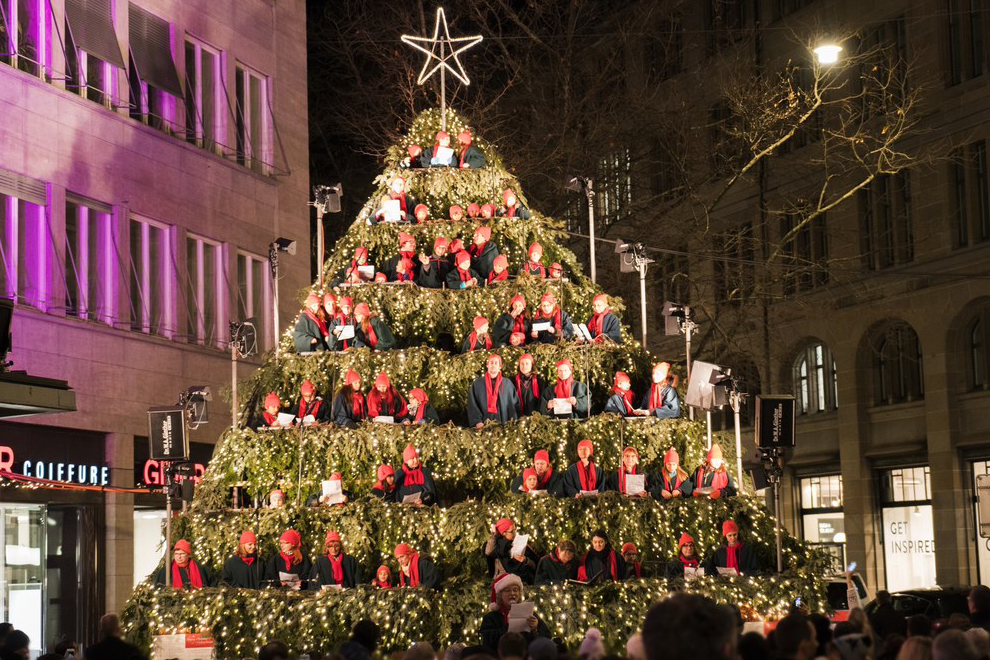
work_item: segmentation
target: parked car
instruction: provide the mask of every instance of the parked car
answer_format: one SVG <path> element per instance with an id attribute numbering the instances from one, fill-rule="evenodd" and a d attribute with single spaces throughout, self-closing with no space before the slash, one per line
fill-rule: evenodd
<path id="1" fill-rule="evenodd" d="M 971 587 L 939 587 L 927 589 L 915 589 L 900 591 L 892 593 L 892 603 L 895 610 L 908 617 L 918 614 L 924 614 L 933 619 L 946 619 L 955 613 L 969 614 L 967 596 Z M 868 615 L 872 614 L 878 605 L 875 600 L 864 607 Z"/>

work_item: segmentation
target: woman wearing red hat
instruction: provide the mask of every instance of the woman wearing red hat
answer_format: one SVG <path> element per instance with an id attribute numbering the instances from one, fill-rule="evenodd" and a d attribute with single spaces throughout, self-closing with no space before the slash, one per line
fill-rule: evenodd
<path id="1" fill-rule="evenodd" d="M 317 395 L 315 386 L 308 378 L 305 379 L 300 388 L 301 397 L 296 412 L 296 423 L 304 425 L 315 423 L 325 423 L 329 421 L 330 412 L 328 407 L 321 397 Z"/>
<path id="2" fill-rule="evenodd" d="M 341 269 L 330 283 L 330 287 L 334 288 L 343 284 L 359 284 L 370 282 L 374 276 L 374 265 L 369 262 L 369 253 L 366 247 L 360 246 L 355 249 L 353 257 L 350 264 Z M 370 266 L 370 271 L 366 268 L 362 271 L 362 267 L 367 267 Z"/>
<path id="3" fill-rule="evenodd" d="M 323 315 L 328 325 L 337 317 L 340 312 L 339 308 L 337 306 L 337 297 L 331 290 L 324 293 L 322 301 L 323 305 Z"/>
<path id="4" fill-rule="evenodd" d="M 328 332 L 327 323 L 321 313 L 321 300 L 315 293 L 310 293 L 306 299 L 303 311 L 300 315 L 293 331 L 293 341 L 296 352 L 301 353 L 323 350 L 328 348 L 326 341 Z"/>
<path id="5" fill-rule="evenodd" d="M 706 573 L 710 575 L 718 575 L 718 568 L 735 569 L 738 574 L 751 575 L 758 573 L 762 570 L 762 563 L 755 546 L 743 544 L 739 538 L 739 527 L 733 520 L 725 520 L 722 525 L 722 535 L 725 540 L 725 545 L 715 550 L 706 563 Z"/>
<path id="6" fill-rule="evenodd" d="M 692 479 L 693 493 L 695 497 L 708 497 L 716 499 L 723 495 L 730 496 L 735 495 L 736 491 L 732 477 L 725 465 L 720 446 L 716 443 L 707 451 L 706 462 L 695 470 Z"/>
<path id="7" fill-rule="evenodd" d="M 651 387 L 645 398 L 641 407 L 648 410 L 650 415 L 662 419 L 678 418 L 681 416 L 679 398 L 675 385 L 676 377 L 669 373 L 670 365 L 666 361 L 655 364 L 653 369 Z"/>
<path id="8" fill-rule="evenodd" d="M 578 460 L 569 466 L 563 478 L 563 492 L 565 497 L 572 498 L 581 497 L 582 492 L 605 490 L 605 476 L 602 468 L 593 462 L 592 457 L 594 449 L 592 442 L 588 439 L 582 439 L 577 446 Z"/>
<path id="9" fill-rule="evenodd" d="M 663 468 L 655 486 L 654 493 L 655 499 L 662 500 L 690 497 L 693 491 L 693 484 L 688 474 L 679 466 L 679 456 L 672 446 L 665 454 L 663 461 Z"/>
<path id="10" fill-rule="evenodd" d="M 555 296 L 550 292 L 546 292 L 541 298 L 539 306 L 531 322 L 531 339 L 542 343 L 552 343 L 562 339 L 569 340 L 573 338 L 573 326 L 568 314 L 558 306 Z M 537 330 L 535 325 L 549 323 L 549 328 Z"/>
<path id="11" fill-rule="evenodd" d="M 481 428 L 485 421 L 493 420 L 502 423 L 517 419 L 519 405 L 515 389 L 511 382 L 501 376 L 502 358 L 497 354 L 491 354 L 486 362 L 486 372 L 473 382 L 468 394 L 467 414 L 470 427 Z"/>
<path id="12" fill-rule="evenodd" d="M 532 466 L 525 469 L 521 476 L 516 476 L 513 480 L 510 487 L 512 493 L 527 493 L 535 491 L 544 491 L 554 496 L 559 496 L 563 494 L 562 480 L 560 473 L 553 470 L 547 450 L 541 449 L 535 452 Z M 530 474 L 535 481 L 531 486 L 526 480 Z"/>
<path id="13" fill-rule="evenodd" d="M 644 416 L 648 414 L 648 410 L 637 409 L 634 404 L 634 394 L 631 389 L 631 382 L 629 377 L 625 372 L 617 371 L 614 378 L 613 388 L 604 408 L 604 412 L 609 413 L 617 413 L 627 417 L 638 416 Z"/>
<path id="14" fill-rule="evenodd" d="M 417 283 L 420 287 L 436 289 L 442 288 L 446 283 L 447 277 L 452 267 L 448 254 L 448 239 L 442 236 L 438 236 L 433 243 L 433 255 L 427 258 L 425 254 L 419 254 L 420 267 Z"/>
<path id="15" fill-rule="evenodd" d="M 431 505 L 437 503 L 437 492 L 431 471 L 422 464 L 418 451 L 414 445 L 408 444 L 404 450 L 402 467 L 395 474 L 395 502 L 402 503 L 409 496 L 418 494 L 420 500 L 411 502 L 418 505 Z"/>
<path id="16" fill-rule="evenodd" d="M 342 473 L 334 471 L 329 477 L 328 481 L 339 483 L 342 502 L 330 503 L 331 495 L 323 495 L 322 488 L 315 494 L 308 498 L 305 502 L 306 506 L 342 506 L 350 499 L 351 493 L 343 488 L 342 479 Z"/>
<path id="17" fill-rule="evenodd" d="M 606 489 L 618 492 L 623 496 L 638 497 L 647 497 L 653 484 L 649 475 L 639 471 L 638 466 L 640 458 L 637 448 L 628 445 L 622 450 L 621 464 L 617 470 L 608 475 Z M 643 489 L 631 493 L 627 478 L 631 475 L 644 475 Z"/>
<path id="18" fill-rule="evenodd" d="M 550 553 L 541 558 L 538 564 L 534 583 L 538 586 L 542 585 L 565 582 L 567 580 L 577 580 L 578 564 L 576 558 L 576 545 L 570 539 L 562 539 Z"/>
<path id="19" fill-rule="evenodd" d="M 638 560 L 638 548 L 633 542 L 626 542 L 621 547 L 620 553 L 624 561 L 626 570 L 623 579 L 626 580 L 639 579 L 643 577 L 641 564 Z"/>
<path id="20" fill-rule="evenodd" d="M 460 151 L 458 159 L 458 166 L 461 168 L 481 168 L 486 166 L 486 158 L 483 152 L 477 147 L 472 145 L 472 134 L 466 129 L 457 134 L 457 139 L 460 147 Z"/>
<path id="21" fill-rule="evenodd" d="M 376 474 L 377 480 L 373 486 L 372 491 L 372 495 L 387 502 L 393 502 L 395 493 L 395 477 L 393 468 L 387 464 L 382 464 L 378 466 Z"/>
<path id="22" fill-rule="evenodd" d="M 520 203 L 514 191 L 510 188 L 506 188 L 502 193 L 503 201 L 503 206 L 497 210 L 497 217 L 518 218 L 526 220 L 530 219 L 531 215 L 529 210 Z"/>
<path id="23" fill-rule="evenodd" d="M 480 206 L 477 202 L 472 202 L 467 206 L 466 210 L 466 214 L 469 219 L 474 219 L 480 216 Z"/>
<path id="24" fill-rule="evenodd" d="M 173 545 L 173 559 L 170 565 L 159 568 L 156 574 L 155 583 L 162 586 L 166 585 L 166 570 L 171 571 L 171 584 L 173 588 L 181 590 L 190 590 L 213 586 L 213 576 L 208 567 L 199 565 L 192 557 L 191 546 L 187 540 L 180 539 Z"/>
<path id="25" fill-rule="evenodd" d="M 361 302 L 354 309 L 355 331 L 354 346 L 359 347 L 368 347 L 377 351 L 392 349 L 396 346 L 396 342 L 390 329 L 378 315 L 372 315 L 368 304 Z"/>
<path id="26" fill-rule="evenodd" d="M 484 553 L 488 566 L 489 578 L 506 572 L 519 576 L 522 582 L 532 585 L 539 556 L 527 545 L 522 552 L 515 555 L 511 554 L 513 542 L 517 534 L 514 522 L 508 518 L 502 518 L 492 525 L 491 534 L 484 547 Z"/>
<path id="27" fill-rule="evenodd" d="M 500 252 L 498 247 L 491 239 L 492 229 L 487 226 L 479 226 L 473 236 L 471 245 L 467 247 L 472 259 L 472 267 L 480 276 L 483 282 L 487 282 L 494 267 L 494 261 Z"/>
<path id="28" fill-rule="evenodd" d="M 542 377 L 534 372 L 534 357 L 528 353 L 524 353 L 519 358 L 517 372 L 513 378 L 513 382 L 515 386 L 520 417 L 532 414 L 538 410 L 542 395 L 547 389 L 547 383 Z"/>
<path id="29" fill-rule="evenodd" d="M 495 207 L 493 203 L 486 203 L 481 205 L 480 210 L 480 217 L 483 219 L 490 219 L 494 217 L 495 211 Z"/>
<path id="30" fill-rule="evenodd" d="M 385 202 L 391 200 L 395 200 L 399 202 L 400 212 L 400 222 L 411 223 L 415 220 L 412 212 L 416 204 L 416 200 L 406 193 L 405 178 L 396 175 L 390 182 L 389 191 L 384 197 L 381 205 L 373 220 L 368 221 L 374 224 L 385 220 Z"/>
<path id="31" fill-rule="evenodd" d="M 423 389 L 418 388 L 410 389 L 408 403 L 408 412 L 405 423 L 410 424 L 440 424 L 440 418 L 435 408 L 429 401 L 429 397 Z"/>
<path id="32" fill-rule="evenodd" d="M 425 167 L 423 160 L 423 154 L 422 147 L 417 144 L 412 144 L 407 147 L 408 156 L 401 161 L 399 166 L 404 168 L 417 169 Z"/>
<path id="33" fill-rule="evenodd" d="M 436 133 L 436 142 L 430 153 L 430 167 L 452 167 L 456 165 L 455 155 L 451 147 L 451 142 L 450 135 L 446 132 L 442 130 Z M 440 155 L 440 148 L 451 150 L 447 155 Z"/>
<path id="34" fill-rule="evenodd" d="M 355 587 L 364 581 L 358 564 L 354 557 L 344 553 L 340 534 L 336 530 L 330 529 L 326 534 L 324 546 L 324 554 L 317 557 L 313 565 L 309 583 L 310 589 L 321 589 L 328 586 L 339 585 L 350 588 Z"/>
<path id="35" fill-rule="evenodd" d="M 678 555 L 667 563 L 666 576 L 668 580 L 679 579 L 685 579 L 686 569 L 690 569 L 695 572 L 700 566 L 700 562 L 697 554 L 695 541 L 687 532 L 683 532 L 678 541 Z"/>
<path id="36" fill-rule="evenodd" d="M 447 275 L 446 282 L 449 289 L 461 289 L 477 287 L 482 280 L 480 275 L 472 266 L 471 256 L 469 252 L 461 250 L 454 255 L 453 267 Z"/>
<path id="37" fill-rule="evenodd" d="M 385 371 L 379 373 L 374 382 L 372 389 L 368 392 L 366 400 L 368 416 L 372 418 L 379 417 L 393 417 L 393 422 L 400 423 L 407 417 L 408 410 L 406 401 L 390 381 Z"/>
<path id="38" fill-rule="evenodd" d="M 426 224 L 429 220 L 429 209 L 425 204 L 421 203 L 415 207 L 414 212 L 414 218 L 416 224 Z"/>
<path id="39" fill-rule="evenodd" d="M 454 204 L 449 207 L 448 217 L 451 222 L 461 222 L 464 218 L 464 210 L 460 205 Z"/>
<path id="40" fill-rule="evenodd" d="M 343 331 L 345 326 L 351 326 L 356 329 L 356 322 L 353 315 L 354 307 L 352 296 L 342 296 L 339 301 L 339 310 L 337 315 L 332 319 L 329 328 L 331 345 L 332 350 L 339 351 L 345 350 L 354 345 L 354 339 L 338 339 Z"/>
<path id="41" fill-rule="evenodd" d="M 532 242 L 528 249 L 528 259 L 522 266 L 519 271 L 520 275 L 525 276 L 536 277 L 542 279 L 547 278 L 547 269 L 541 262 L 543 251 L 542 245 L 538 242 Z"/>
<path id="42" fill-rule="evenodd" d="M 390 281 L 415 281 L 418 275 L 419 262 L 416 252 L 416 240 L 411 234 L 399 230 L 398 237 L 399 249 L 398 253 L 385 262 L 381 269 Z"/>
<path id="43" fill-rule="evenodd" d="M 267 394 L 264 400 L 264 408 L 259 426 L 272 427 L 277 428 L 281 426 L 278 420 L 278 415 L 281 410 L 281 402 L 276 392 L 272 391 Z"/>
<path id="44" fill-rule="evenodd" d="M 609 309 L 607 295 L 598 293 L 593 300 L 592 307 L 593 311 L 586 324 L 590 334 L 595 343 L 601 343 L 605 341 L 611 341 L 616 343 L 620 341 L 621 328 L 618 317 Z M 579 334 L 577 338 L 580 343 L 583 339 Z"/>
<path id="45" fill-rule="evenodd" d="M 547 387 L 542 391 L 539 409 L 541 413 L 556 419 L 564 419 L 583 418 L 588 416 L 589 397 L 586 385 L 573 379 L 571 363 L 567 358 L 557 362 L 557 381 L 552 385 Z M 565 403 L 570 406 L 570 412 L 555 412 L 555 408 L 557 408 Z"/>
<path id="46" fill-rule="evenodd" d="M 222 570 L 220 584 L 239 588 L 256 589 L 261 588 L 264 577 L 264 562 L 258 557 L 256 536 L 252 530 L 244 530 L 241 534 L 235 554 L 226 560 Z"/>
<path id="47" fill-rule="evenodd" d="M 508 268 L 508 261 L 506 255 L 500 254 L 494 258 L 492 270 L 487 279 L 487 284 L 491 285 L 497 282 L 503 281 L 507 281 L 509 277 Z"/>
<path id="48" fill-rule="evenodd" d="M 482 619 L 479 630 L 482 645 L 491 651 L 493 657 L 498 657 L 497 653 L 499 641 L 509 630 L 509 616 L 512 605 L 523 602 L 523 582 L 517 575 L 505 573 L 496 577 L 491 586 L 489 610 Z M 527 629 L 521 633 L 527 645 L 538 637 L 550 638 L 551 634 L 545 623 L 534 614 L 527 619 Z"/>
<path id="49" fill-rule="evenodd" d="M 311 561 L 301 551 L 301 535 L 295 529 L 288 529 L 279 536 L 279 551 L 266 562 L 265 579 L 267 583 L 273 586 L 287 588 L 295 590 L 306 589 L 308 579 L 312 571 Z"/>
<path id="50" fill-rule="evenodd" d="M 610 544 L 607 535 L 603 530 L 599 529 L 592 534 L 591 547 L 580 559 L 578 563 L 578 580 L 585 581 L 621 581 L 626 574 L 625 562 L 622 556 L 616 553 Z"/>
<path id="51" fill-rule="evenodd" d="M 395 548 L 393 553 L 397 560 L 400 568 L 398 586 L 421 587 L 432 589 L 438 589 L 440 585 L 439 574 L 435 565 L 431 559 L 420 554 L 409 545 L 405 543 L 400 543 Z"/>
<path id="52" fill-rule="evenodd" d="M 523 294 L 515 294 L 510 301 L 508 309 L 499 316 L 494 327 L 493 336 L 496 346 L 521 346 L 525 344 L 529 329 L 528 316 L 526 312 L 527 303 Z"/>
<path id="53" fill-rule="evenodd" d="M 476 316 L 473 321 L 473 331 L 466 335 L 462 343 L 461 352 L 466 353 L 476 350 L 490 350 L 493 345 L 493 339 L 489 331 L 489 326 L 488 319 L 483 316 Z"/>
<path id="54" fill-rule="evenodd" d="M 391 579 L 391 570 L 387 565 L 383 564 L 378 567 L 375 573 L 375 576 L 371 583 L 372 587 L 378 589 L 388 589 L 392 588 Z"/>
<path id="55" fill-rule="evenodd" d="M 343 385 L 339 389 L 332 402 L 332 419 L 336 424 L 350 428 L 354 428 L 367 417 L 367 408 L 365 398 L 361 391 L 361 379 L 359 374 L 353 370 L 348 370 L 345 376 Z"/>

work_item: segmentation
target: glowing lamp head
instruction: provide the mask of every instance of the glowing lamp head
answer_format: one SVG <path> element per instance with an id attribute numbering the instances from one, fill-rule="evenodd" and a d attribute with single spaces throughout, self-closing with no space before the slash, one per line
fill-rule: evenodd
<path id="1" fill-rule="evenodd" d="M 823 65 L 828 65 L 835 64 L 838 60 L 840 52 L 844 49 L 837 44 L 827 43 L 814 48 L 813 51 L 819 63 Z"/>

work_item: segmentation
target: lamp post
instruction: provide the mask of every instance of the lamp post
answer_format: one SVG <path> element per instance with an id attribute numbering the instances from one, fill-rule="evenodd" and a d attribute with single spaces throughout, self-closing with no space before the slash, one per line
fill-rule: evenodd
<path id="1" fill-rule="evenodd" d="M 843 49 L 841 45 L 830 43 L 823 43 L 812 50 L 819 64 L 824 65 L 830 65 L 834 64 L 838 61 L 839 55 Z"/>
<path id="2" fill-rule="evenodd" d="M 640 280 L 641 314 L 641 341 L 644 348 L 647 343 L 647 314 L 646 291 L 646 276 L 648 264 L 655 262 L 646 256 L 646 247 L 641 243 L 634 243 L 620 239 L 615 241 L 615 251 L 620 257 L 620 272 L 638 272 Z"/>
<path id="3" fill-rule="evenodd" d="M 269 245 L 269 262 L 272 280 L 273 292 L 273 324 L 274 334 L 273 339 L 277 352 L 279 343 L 279 315 L 278 254 L 283 251 L 291 256 L 296 254 L 296 241 L 283 237 L 279 237 Z"/>
<path id="4" fill-rule="evenodd" d="M 588 208 L 589 238 L 590 275 L 593 283 L 597 283 L 596 276 L 596 260 L 594 206 L 594 199 L 595 193 L 593 189 L 593 180 L 589 178 L 577 176 L 569 177 L 566 188 L 572 191 L 582 193 L 586 196 Z"/>
<path id="5" fill-rule="evenodd" d="M 319 185 L 313 187 L 314 201 L 310 204 L 315 207 L 317 212 L 317 268 L 318 272 L 317 276 L 319 289 L 324 290 L 324 263 L 325 247 L 323 217 L 326 212 L 339 213 L 341 209 L 342 183 L 337 183 L 330 185 Z"/>

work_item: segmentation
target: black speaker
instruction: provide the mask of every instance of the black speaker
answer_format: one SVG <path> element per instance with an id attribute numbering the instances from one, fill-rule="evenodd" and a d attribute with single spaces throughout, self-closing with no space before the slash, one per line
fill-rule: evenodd
<path id="1" fill-rule="evenodd" d="M 149 457 L 156 460 L 163 460 L 172 461 L 187 460 L 189 456 L 189 448 L 185 422 L 185 412 L 182 406 L 152 408 L 148 410 L 149 426 Z"/>
<path id="2" fill-rule="evenodd" d="M 756 395 L 756 409 L 755 432 L 758 443 L 761 448 L 782 448 L 795 446 L 795 397 L 790 395 Z"/>
<path id="3" fill-rule="evenodd" d="M 13 312 L 13 302 L 8 299 L 0 299 L 0 371 L 4 370 L 2 365 L 5 361 L 6 355 L 12 347 L 11 325 Z"/>
<path id="4" fill-rule="evenodd" d="M 764 468 L 763 467 L 749 469 L 748 471 L 754 485 L 754 489 L 758 491 L 770 487 L 770 482 Z"/>

